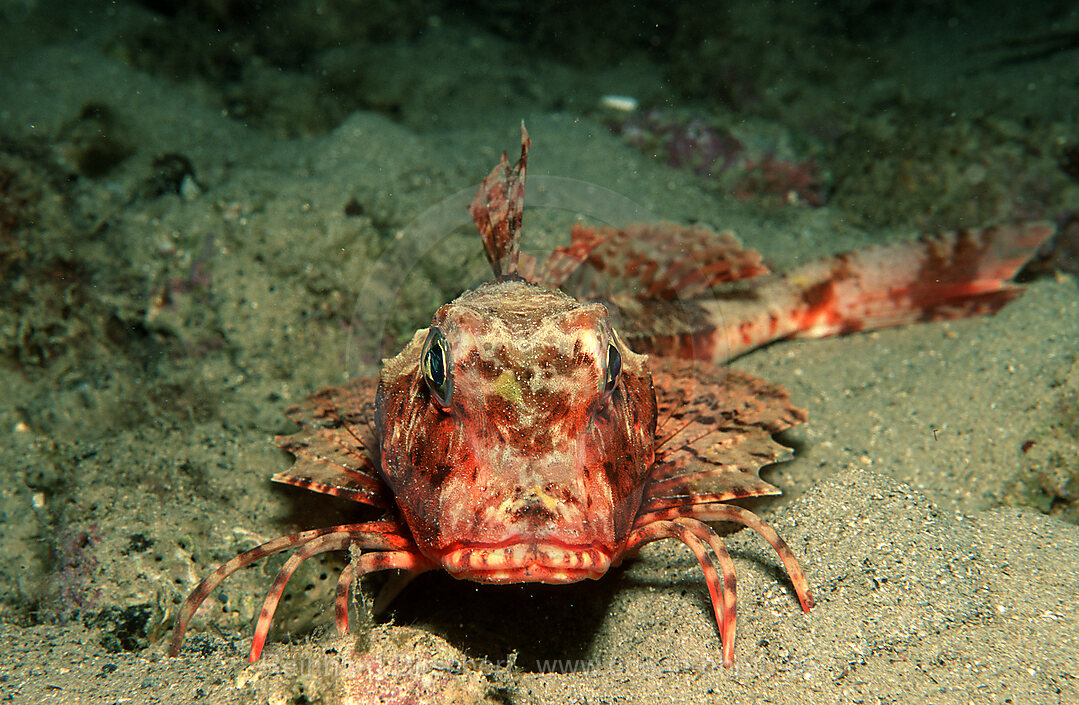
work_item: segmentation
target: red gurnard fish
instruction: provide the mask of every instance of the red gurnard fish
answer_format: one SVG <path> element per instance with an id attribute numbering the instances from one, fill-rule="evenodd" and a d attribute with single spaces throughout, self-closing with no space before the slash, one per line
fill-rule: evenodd
<path id="1" fill-rule="evenodd" d="M 505 156 L 484 182 L 470 208 L 496 279 L 441 307 L 395 358 L 384 361 L 380 376 L 322 390 L 286 412 L 302 429 L 275 442 L 296 457 L 294 466 L 273 480 L 374 506 L 385 513 L 381 520 L 304 531 L 272 540 L 221 565 L 195 588 L 178 614 L 169 653 L 177 655 L 187 625 L 203 600 L 230 574 L 266 556 L 294 548 L 266 596 L 250 651 L 252 662 L 259 657 L 284 587 L 301 562 L 323 552 L 357 548 L 361 551 L 339 576 L 335 605 L 338 631 L 347 633 L 349 590 L 356 577 L 388 569 L 405 570 L 406 580 L 390 581 L 382 604 L 413 575 L 440 568 L 457 578 L 486 583 L 566 583 L 599 578 L 650 541 L 672 538 L 685 543 L 701 564 L 728 667 L 734 662 L 736 586 L 733 562 L 708 521 L 727 521 L 752 528 L 771 544 L 785 567 L 804 612 L 815 603 L 798 560 L 771 526 L 732 500 L 780 493 L 758 476 L 761 468 L 792 456 L 771 435 L 807 419 L 781 388 L 721 365 L 733 357 L 779 339 L 821 337 L 908 323 L 994 312 L 1022 291 L 1009 280 L 1054 229 L 1043 222 L 957 232 L 830 257 L 780 276 L 768 274 L 757 253 L 742 248 L 732 234 L 670 224 L 573 228 L 571 244 L 557 249 L 542 265 L 519 251 L 529 138 L 522 128 L 521 159 L 511 168 Z"/>

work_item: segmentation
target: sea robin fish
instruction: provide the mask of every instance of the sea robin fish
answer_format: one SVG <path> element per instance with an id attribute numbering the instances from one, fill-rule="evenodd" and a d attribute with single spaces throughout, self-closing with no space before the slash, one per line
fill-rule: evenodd
<path id="1" fill-rule="evenodd" d="M 302 429 L 275 442 L 296 457 L 294 466 L 273 480 L 378 507 L 383 519 L 305 531 L 269 541 L 225 563 L 198 585 L 179 611 L 169 653 L 177 655 L 187 624 L 206 597 L 235 571 L 273 553 L 297 549 L 278 572 L 258 619 L 249 659 L 258 659 L 285 585 L 302 562 L 322 552 L 355 549 L 336 586 L 337 630 L 347 633 L 349 590 L 356 577 L 393 568 L 408 576 L 440 568 L 457 578 L 486 583 L 567 583 L 597 578 L 653 540 L 678 539 L 696 555 L 705 576 L 727 666 L 734 662 L 736 587 L 733 563 L 709 521 L 733 522 L 756 530 L 782 560 L 804 612 L 815 603 L 800 563 L 771 526 L 732 500 L 780 493 L 757 475 L 762 467 L 791 457 L 771 435 L 807 419 L 783 389 L 721 365 L 734 356 L 779 339 L 816 337 L 996 311 L 1022 290 L 1008 281 L 1054 229 L 1041 223 L 951 233 L 842 255 L 805 265 L 783 276 L 769 275 L 757 253 L 742 248 L 732 234 L 670 224 L 573 228 L 571 244 L 558 249 L 542 264 L 520 252 L 519 241 L 529 140 L 523 129 L 520 161 L 511 168 L 504 154 L 470 206 L 496 279 L 441 307 L 395 358 L 384 360 L 381 375 L 326 389 L 287 411 Z M 404 583 L 389 582 L 390 598 Z"/>

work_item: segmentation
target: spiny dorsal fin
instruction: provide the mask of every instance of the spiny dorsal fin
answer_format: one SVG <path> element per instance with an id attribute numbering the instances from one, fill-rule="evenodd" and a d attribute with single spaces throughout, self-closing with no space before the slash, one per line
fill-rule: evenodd
<path id="1" fill-rule="evenodd" d="M 520 249 L 519 245 L 520 229 L 522 220 L 527 157 L 530 140 L 522 121 L 521 156 L 516 165 L 510 168 L 505 151 L 500 162 L 483 182 L 469 209 L 471 215 L 483 238 L 486 254 L 496 277 L 512 276 L 517 274 Z"/>

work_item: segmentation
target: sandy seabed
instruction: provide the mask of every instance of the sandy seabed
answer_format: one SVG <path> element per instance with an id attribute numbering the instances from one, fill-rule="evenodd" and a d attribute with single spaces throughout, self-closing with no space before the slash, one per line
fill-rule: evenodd
<path id="1" fill-rule="evenodd" d="M 62 12 L 46 3 L 5 3 L 0 80 L 0 427 L 4 561 L 0 561 L 0 698 L 24 703 L 471 702 L 1079 703 L 1079 538 L 1072 489 L 1036 474 L 1040 448 L 1074 456 L 1079 443 L 1067 434 L 1079 391 L 1079 291 L 1073 274 L 1033 276 L 1023 297 L 992 317 L 907 327 L 828 341 L 778 344 L 736 360 L 735 366 L 785 386 L 811 420 L 782 435 L 797 457 L 764 473 L 785 495 L 753 506 L 783 534 L 805 567 L 819 606 L 803 616 L 782 569 L 762 539 L 744 531 L 726 537 L 739 577 L 739 629 L 734 669 L 721 667 L 719 641 L 696 560 L 679 545 L 652 544 L 632 563 L 589 585 L 485 588 L 430 574 L 415 580 L 388 617 L 347 640 L 331 639 L 333 585 L 343 557 L 314 561 L 295 578 L 262 661 L 245 663 L 252 624 L 279 560 L 232 576 L 194 623 L 180 659 L 164 656 L 178 602 L 213 566 L 271 537 L 353 516 L 349 504 L 270 485 L 269 477 L 290 463 L 269 439 L 293 429 L 282 411 L 316 389 L 348 380 L 379 349 L 426 325 L 434 308 L 487 276 L 480 244 L 460 208 L 526 121 L 533 141 L 529 176 L 536 184 L 597 186 L 593 200 L 566 212 L 555 191 L 526 213 L 526 239 L 538 249 L 565 241 L 575 218 L 655 217 L 731 229 L 779 268 L 844 249 L 913 236 L 926 227 L 985 224 L 964 218 L 1011 215 L 1065 221 L 1079 193 L 1059 163 L 1076 140 L 1076 85 L 1043 92 L 1053 76 L 1075 75 L 1075 50 L 1007 61 L 969 48 L 1039 34 L 1037 25 L 939 23 L 864 42 L 882 56 L 880 74 L 850 72 L 849 104 L 817 140 L 832 148 L 831 199 L 817 208 L 765 194 L 747 200 L 620 139 L 597 104 L 603 93 L 633 93 L 688 111 L 662 77 L 670 68 L 633 55 L 603 71 L 545 59 L 507 64 L 516 46 L 478 26 L 429 21 L 420 37 L 365 43 L 356 55 L 377 63 L 382 81 L 358 105 L 318 103 L 319 83 L 253 63 L 242 71 L 243 98 L 265 116 L 237 115 L 225 88 L 154 63 L 154 52 L 130 38 L 149 26 L 166 26 L 184 41 L 182 18 L 123 3 Z M 790 113 L 768 109 L 774 96 L 758 86 L 761 134 L 794 134 L 839 90 L 823 79 L 790 92 Z M 959 117 L 926 124 L 909 150 L 875 156 L 872 167 L 839 163 L 836 152 L 861 153 L 831 132 L 887 146 L 884 136 L 949 112 Z M 915 185 L 870 197 L 849 181 L 885 173 L 905 173 Z M 1079 24 L 1064 12 L 1057 34 Z M 489 77 L 472 78 L 495 55 Z"/>

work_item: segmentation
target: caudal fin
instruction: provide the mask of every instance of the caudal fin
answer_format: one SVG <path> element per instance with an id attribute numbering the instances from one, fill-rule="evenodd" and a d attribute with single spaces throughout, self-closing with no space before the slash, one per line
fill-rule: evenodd
<path id="1" fill-rule="evenodd" d="M 995 312 L 1019 295 L 1023 288 L 1010 280 L 1056 230 L 1052 223 L 1038 222 L 945 233 L 905 243 L 875 247 L 843 254 L 807 264 L 782 276 L 762 281 L 742 299 L 709 302 L 728 343 L 714 350 L 717 358 L 729 359 L 771 341 L 789 338 L 818 338 L 917 322 L 949 319 Z"/>

